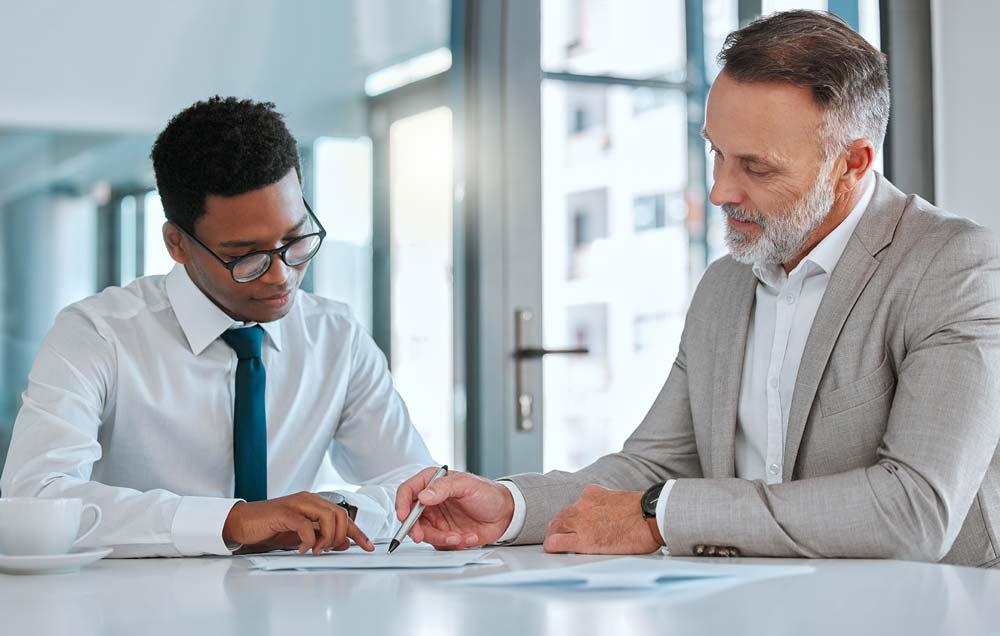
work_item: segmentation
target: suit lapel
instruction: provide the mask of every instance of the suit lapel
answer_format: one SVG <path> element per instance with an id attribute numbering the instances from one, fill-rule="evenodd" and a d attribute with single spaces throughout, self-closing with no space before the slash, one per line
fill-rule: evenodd
<path id="1" fill-rule="evenodd" d="M 805 426 L 821 379 L 841 330 L 862 291 L 876 270 L 878 262 L 864 250 L 859 241 L 852 237 L 846 247 L 840 261 L 834 271 L 819 307 L 805 346 L 800 364 L 790 407 L 784 451 L 784 481 L 790 479 Z"/>
<path id="2" fill-rule="evenodd" d="M 749 266 L 738 267 L 723 291 L 724 297 L 730 301 L 722 303 L 724 308 L 717 337 L 717 357 L 714 377 L 712 419 L 712 478 L 735 477 L 735 438 L 740 390 L 749 322 L 754 303 L 757 280 Z"/>
<path id="3" fill-rule="evenodd" d="M 837 340 L 847 319 L 861 294 L 878 267 L 879 262 L 875 257 L 891 240 L 907 201 L 906 197 L 890 183 L 876 173 L 877 181 L 875 192 L 871 201 L 835 268 L 817 312 L 804 349 L 791 402 L 784 448 L 783 481 L 791 480 L 804 430 L 820 383 Z"/>

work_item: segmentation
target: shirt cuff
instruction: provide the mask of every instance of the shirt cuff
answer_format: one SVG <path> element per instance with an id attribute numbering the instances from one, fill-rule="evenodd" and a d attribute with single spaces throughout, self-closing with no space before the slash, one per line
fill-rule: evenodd
<path id="1" fill-rule="evenodd" d="M 669 545 L 666 530 L 666 514 L 667 500 L 671 490 L 676 480 L 668 480 L 663 487 L 657 500 L 656 513 L 656 522 L 664 542 L 664 545 L 661 551 L 668 555 L 670 554 Z"/>
<path id="2" fill-rule="evenodd" d="M 387 512 L 376 500 L 371 497 L 348 491 L 336 491 L 344 496 L 349 504 L 356 507 L 357 511 L 354 521 L 355 524 L 372 542 L 393 536 L 392 528 L 398 528 L 399 523 L 395 518 L 395 511 L 391 511 L 391 519 L 387 519 Z M 377 535 L 386 525 L 388 520 L 389 531 L 385 537 Z"/>
<path id="3" fill-rule="evenodd" d="M 175 548 L 184 556 L 214 555 L 227 556 L 232 554 L 222 536 L 225 522 L 233 506 L 244 500 L 204 497 L 184 496 L 181 500 L 173 518 L 171 526 L 171 537 Z"/>
<path id="4" fill-rule="evenodd" d="M 513 542 L 521 532 L 525 523 L 526 511 L 526 503 L 523 495 L 520 490 L 513 482 L 506 480 L 497 482 L 509 490 L 512 496 L 514 503 L 514 509 L 511 522 L 508 527 L 495 544 L 499 545 L 506 544 Z"/>

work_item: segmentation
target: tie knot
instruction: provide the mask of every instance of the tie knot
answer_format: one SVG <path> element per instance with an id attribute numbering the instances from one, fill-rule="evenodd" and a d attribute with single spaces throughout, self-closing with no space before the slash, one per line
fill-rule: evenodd
<path id="1" fill-rule="evenodd" d="M 252 327 L 232 329 L 226 331 L 220 336 L 236 353 L 239 360 L 245 359 L 260 358 L 261 352 L 263 330 L 258 324 Z"/>

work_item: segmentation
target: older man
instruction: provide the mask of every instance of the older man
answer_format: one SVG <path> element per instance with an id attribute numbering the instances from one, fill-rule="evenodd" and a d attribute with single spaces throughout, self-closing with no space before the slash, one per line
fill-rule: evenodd
<path id="1" fill-rule="evenodd" d="M 524 474 L 497 482 L 455 473 L 425 489 L 431 470 L 422 471 L 399 488 L 396 506 L 401 519 L 416 498 L 429 505 L 412 538 L 451 548 L 494 542 L 543 543 L 552 552 L 647 553 L 665 545 L 674 555 L 701 554 L 915 559 L 974 565 L 998 563 L 997 527 L 1000 523 L 1000 390 L 1000 259 L 992 234 L 968 220 L 949 215 L 916 196 L 903 194 L 871 168 L 885 134 L 890 109 L 885 57 L 833 15 L 798 11 L 774 14 L 729 35 L 719 59 L 723 69 L 709 96 L 704 134 L 714 154 L 714 184 L 710 199 L 726 213 L 729 254 L 708 268 L 692 300 L 676 360 L 663 389 L 623 449 L 575 473 Z"/>

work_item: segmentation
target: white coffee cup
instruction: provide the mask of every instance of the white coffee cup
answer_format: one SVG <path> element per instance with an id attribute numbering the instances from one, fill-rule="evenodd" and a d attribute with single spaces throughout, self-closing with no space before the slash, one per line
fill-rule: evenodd
<path id="1" fill-rule="evenodd" d="M 89 536 L 100 524 L 102 516 L 100 507 L 75 498 L 57 499 L 33 498 L 0 498 L 0 554 L 14 556 L 67 554 L 73 548 Z M 77 537 L 83 512 L 92 508 L 95 520 L 82 536 Z"/>

